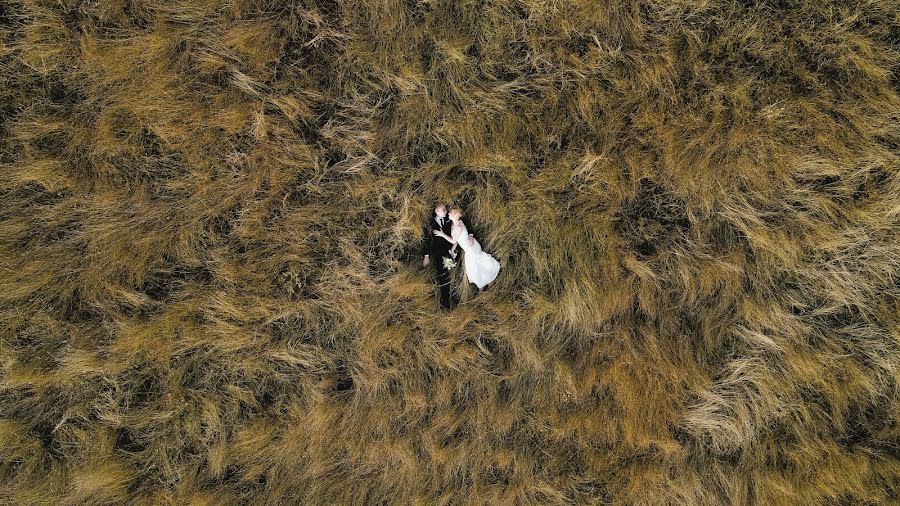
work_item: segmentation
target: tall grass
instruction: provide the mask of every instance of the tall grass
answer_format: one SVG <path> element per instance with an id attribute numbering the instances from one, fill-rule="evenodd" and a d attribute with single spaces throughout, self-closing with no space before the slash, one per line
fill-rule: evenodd
<path id="1" fill-rule="evenodd" d="M 12 504 L 888 504 L 900 501 L 900 283 L 900 1 L 351 0 L 117 1 L 9 0 L 0 10 L 0 500 Z M 454 283 L 462 303 L 450 313 L 438 313 L 433 281 L 417 256 L 426 218 L 436 200 L 465 207 L 470 228 L 504 266 L 494 289 L 478 296 L 459 272 Z"/>

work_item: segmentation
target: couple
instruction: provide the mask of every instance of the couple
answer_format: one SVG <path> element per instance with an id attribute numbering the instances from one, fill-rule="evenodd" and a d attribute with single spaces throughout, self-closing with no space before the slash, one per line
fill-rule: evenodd
<path id="1" fill-rule="evenodd" d="M 464 251 L 463 263 L 468 280 L 478 286 L 480 292 L 495 280 L 501 267 L 499 262 L 492 256 L 482 250 L 480 244 L 468 230 L 462 220 L 462 209 L 455 207 L 448 212 L 445 204 L 439 204 L 434 208 L 435 213 L 430 219 L 422 250 L 424 267 L 434 262 L 440 291 L 440 308 L 450 308 L 450 275 L 448 263 L 452 269 L 453 260 L 457 255 L 457 246 Z"/>

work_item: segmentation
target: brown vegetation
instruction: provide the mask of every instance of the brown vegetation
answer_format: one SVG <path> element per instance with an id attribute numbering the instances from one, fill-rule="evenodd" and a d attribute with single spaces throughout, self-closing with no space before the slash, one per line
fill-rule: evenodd
<path id="1" fill-rule="evenodd" d="M 10 0 L 0 5 L 0 322 L 0 502 L 7 504 L 883 504 L 900 502 L 900 303 L 900 1 L 351 0 Z M 504 267 L 493 289 L 478 296 L 458 278 L 463 303 L 451 313 L 438 313 L 432 280 L 417 255 L 426 217 L 438 198 L 465 208 L 469 227 Z"/>

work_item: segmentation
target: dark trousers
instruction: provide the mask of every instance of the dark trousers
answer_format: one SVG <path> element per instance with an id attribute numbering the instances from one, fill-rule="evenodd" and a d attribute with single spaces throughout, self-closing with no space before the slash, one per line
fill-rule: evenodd
<path id="1" fill-rule="evenodd" d="M 440 261 L 434 262 L 435 266 L 437 282 L 440 295 L 440 304 L 441 308 L 449 309 L 451 305 L 450 274 Z"/>

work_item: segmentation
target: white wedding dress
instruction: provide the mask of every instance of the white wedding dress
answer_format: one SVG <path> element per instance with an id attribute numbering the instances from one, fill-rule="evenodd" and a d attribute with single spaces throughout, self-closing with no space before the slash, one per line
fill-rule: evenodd
<path id="1" fill-rule="evenodd" d="M 500 262 L 488 253 L 483 251 L 479 242 L 473 237 L 469 239 L 469 233 L 463 222 L 459 221 L 459 227 L 455 227 L 451 232 L 458 245 L 464 252 L 463 264 L 469 281 L 476 284 L 480 289 L 494 280 L 497 276 L 501 267 Z"/>

